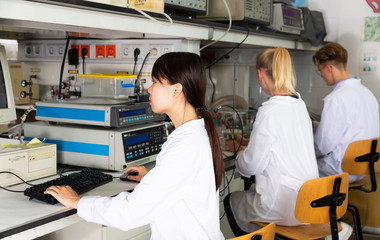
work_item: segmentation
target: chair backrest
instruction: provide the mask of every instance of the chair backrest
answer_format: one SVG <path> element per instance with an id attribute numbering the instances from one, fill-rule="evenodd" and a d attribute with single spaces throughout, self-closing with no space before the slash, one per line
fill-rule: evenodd
<path id="1" fill-rule="evenodd" d="M 341 218 L 345 213 L 347 209 L 348 177 L 347 173 L 325 177 L 313 179 L 306 182 L 302 185 L 299 191 L 297 198 L 295 212 L 295 216 L 298 221 L 305 223 L 310 223 L 315 224 L 326 223 L 330 222 L 330 217 L 329 210 L 330 212 L 329 200 L 328 196 L 331 196 L 334 192 L 335 196 L 333 197 L 339 197 L 339 193 L 341 198 L 342 199 L 335 199 L 341 201 L 340 206 L 336 206 L 336 215 L 337 219 Z M 324 198 L 326 206 L 319 207 L 311 205 L 320 205 L 314 201 Z M 338 189 L 336 185 L 334 190 L 334 184 L 339 177 L 341 179 L 339 189 Z M 324 200 L 319 200 L 323 202 Z"/>
<path id="2" fill-rule="evenodd" d="M 272 224 L 269 224 L 259 230 L 255 231 L 256 232 L 251 233 L 241 236 L 234 238 L 228 239 L 231 240 L 273 240 L 275 239 L 275 227 L 276 227 L 275 223 L 270 223 Z"/>
<path id="3" fill-rule="evenodd" d="M 368 162 L 361 162 L 355 161 L 356 158 L 371 153 L 371 149 L 373 140 L 377 140 L 377 145 L 375 149 L 375 152 L 379 153 L 380 149 L 380 138 L 373 138 L 375 139 L 362 140 L 353 142 L 347 147 L 342 163 L 342 167 L 343 171 L 348 173 L 350 174 L 354 174 L 359 175 L 368 174 Z M 380 164 L 380 161 L 377 161 L 374 167 L 375 171 L 379 168 Z"/>
<path id="4" fill-rule="evenodd" d="M 370 179 L 371 183 L 371 189 L 369 190 L 362 188 L 360 189 L 367 192 L 377 191 L 375 172 L 379 169 L 380 165 L 379 157 L 380 147 L 380 138 L 372 138 L 374 139 L 361 140 L 353 142 L 347 147 L 342 163 L 342 170 L 350 174 L 361 175 L 368 175 Z"/>

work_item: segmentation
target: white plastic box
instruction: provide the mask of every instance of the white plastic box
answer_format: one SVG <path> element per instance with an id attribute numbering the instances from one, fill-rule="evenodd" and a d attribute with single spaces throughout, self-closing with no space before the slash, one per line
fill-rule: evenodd
<path id="1" fill-rule="evenodd" d="M 97 73 L 93 74 L 80 74 L 79 76 L 81 80 L 81 91 L 82 97 L 94 97 L 105 98 L 122 99 L 134 95 L 135 81 L 138 75 L 123 74 L 101 73 Z"/>

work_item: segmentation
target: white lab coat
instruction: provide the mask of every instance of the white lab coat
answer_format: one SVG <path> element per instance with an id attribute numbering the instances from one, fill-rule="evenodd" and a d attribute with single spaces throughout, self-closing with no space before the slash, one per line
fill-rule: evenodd
<path id="1" fill-rule="evenodd" d="M 259 108 L 247 148 L 238 154 L 236 162 L 238 171 L 244 176 L 249 177 L 255 174 L 256 184 L 250 190 L 232 193 L 230 200 L 233 213 L 240 228 L 248 233 L 258 228 L 249 221 L 275 222 L 280 225 L 297 225 L 302 224 L 295 219 L 295 204 L 299 189 L 304 182 L 318 177 L 318 171 L 313 144 L 313 136 L 311 120 L 307 112 L 305 104 L 298 94 L 298 99 L 288 96 L 273 96 Z"/>
<path id="2" fill-rule="evenodd" d="M 323 99 L 324 103 L 321 119 L 316 130 L 314 139 L 318 165 L 321 177 L 326 176 L 339 174 L 343 172 L 341 166 L 346 149 L 350 143 L 359 140 L 374 138 L 379 136 L 379 110 L 377 101 L 373 94 L 364 86 L 363 86 L 358 78 L 351 78 L 339 81 L 333 91 Z M 357 175 L 350 175 L 350 182 L 358 180 L 363 176 Z"/>
<path id="3" fill-rule="evenodd" d="M 187 122 L 175 129 L 169 136 L 156 160 L 156 165 L 142 180 L 132 193 L 123 192 L 115 197 L 83 197 L 78 203 L 78 215 L 88 221 L 114 227 L 126 231 L 146 224 L 150 224 L 152 234 L 150 239 L 198 239 L 208 239 L 219 240 L 224 238 L 220 230 L 219 217 L 219 194 L 216 190 L 211 149 L 203 118 Z"/>

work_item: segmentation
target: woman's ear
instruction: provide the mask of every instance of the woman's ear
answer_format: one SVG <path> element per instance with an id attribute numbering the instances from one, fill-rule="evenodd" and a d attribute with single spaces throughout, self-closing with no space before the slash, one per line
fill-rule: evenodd
<path id="1" fill-rule="evenodd" d="M 260 67 L 259 69 L 257 69 L 258 82 L 261 83 L 263 78 L 263 71 Z"/>
<path id="2" fill-rule="evenodd" d="M 174 85 L 174 89 L 173 96 L 176 97 L 180 95 L 181 93 L 183 88 L 182 84 L 178 83 Z"/>

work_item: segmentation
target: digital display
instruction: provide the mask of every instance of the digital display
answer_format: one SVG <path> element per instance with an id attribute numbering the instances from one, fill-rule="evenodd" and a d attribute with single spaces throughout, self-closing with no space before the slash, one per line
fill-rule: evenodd
<path id="1" fill-rule="evenodd" d="M 119 113 L 120 117 L 125 117 L 137 115 L 145 114 L 145 109 L 139 109 L 135 110 L 125 111 Z"/>
<path id="2" fill-rule="evenodd" d="M 297 13 L 299 16 L 299 11 L 296 10 L 291 8 L 283 8 L 283 16 L 286 17 L 293 17 L 297 16 Z"/>
<path id="3" fill-rule="evenodd" d="M 282 6 L 283 20 L 284 25 L 286 25 L 296 27 L 301 27 L 301 13 L 300 9 L 292 8 L 284 6 Z"/>
<path id="4" fill-rule="evenodd" d="M 137 143 L 145 142 L 150 140 L 150 134 L 144 134 L 142 135 L 135 136 L 133 137 L 125 138 L 125 144 L 126 146 L 133 145 Z"/>

